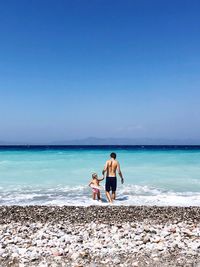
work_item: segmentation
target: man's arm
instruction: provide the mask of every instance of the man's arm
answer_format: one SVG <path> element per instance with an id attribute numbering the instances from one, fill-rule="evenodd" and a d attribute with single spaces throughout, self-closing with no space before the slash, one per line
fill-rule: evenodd
<path id="1" fill-rule="evenodd" d="M 119 175 L 121 179 L 121 183 L 123 184 L 124 183 L 124 179 L 121 171 L 119 161 L 117 164 L 117 170 Z"/>
<path id="2" fill-rule="evenodd" d="M 104 175 L 105 174 L 107 170 L 107 166 L 108 162 L 107 161 L 102 172 L 103 177 Z"/>

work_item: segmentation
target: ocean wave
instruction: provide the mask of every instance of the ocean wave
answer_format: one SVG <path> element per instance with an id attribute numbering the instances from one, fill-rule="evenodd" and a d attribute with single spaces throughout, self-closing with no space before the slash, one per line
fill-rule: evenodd
<path id="1" fill-rule="evenodd" d="M 1 189 L 0 194 L 0 205 L 56 205 L 60 206 L 67 205 L 83 206 L 98 205 L 107 205 L 104 189 L 101 192 L 103 202 L 101 204 L 97 201 L 92 200 L 91 195 L 91 189 L 87 186 L 83 185 L 70 187 L 71 186 L 67 186 L 58 185 L 54 187 L 43 188 L 28 186 L 21 186 L 15 187 L 5 190 Z M 200 206 L 200 192 L 178 192 L 163 190 L 159 188 L 155 188 L 144 185 L 145 186 L 137 185 L 123 185 L 118 188 L 117 195 L 117 199 L 114 205 L 146 205 L 169 206 Z"/>

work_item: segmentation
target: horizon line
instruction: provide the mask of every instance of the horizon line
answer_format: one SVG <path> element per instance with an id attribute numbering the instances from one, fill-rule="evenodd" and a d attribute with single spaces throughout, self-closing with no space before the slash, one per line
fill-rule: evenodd
<path id="1" fill-rule="evenodd" d="M 159 147 L 200 147 L 200 144 L 134 144 L 94 144 L 54 144 L 0 144 L 0 147 L 156 147 L 154 146 Z"/>

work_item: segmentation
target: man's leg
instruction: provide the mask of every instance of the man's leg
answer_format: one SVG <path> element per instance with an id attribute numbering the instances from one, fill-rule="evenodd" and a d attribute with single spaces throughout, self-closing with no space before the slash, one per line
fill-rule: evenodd
<path id="1" fill-rule="evenodd" d="M 112 203 L 112 199 L 110 193 L 110 181 L 109 177 L 106 177 L 105 191 L 108 202 Z"/>
<path id="2" fill-rule="evenodd" d="M 117 180 L 118 179 L 114 178 L 113 177 L 111 186 L 112 194 L 112 200 L 115 200 L 116 198 L 116 192 L 117 184 Z"/>
<path id="3" fill-rule="evenodd" d="M 109 202 L 112 203 L 112 199 L 110 195 L 110 192 L 108 191 L 106 191 L 106 196 Z"/>
<path id="4" fill-rule="evenodd" d="M 112 200 L 115 200 L 116 198 L 116 191 L 112 191 Z"/>

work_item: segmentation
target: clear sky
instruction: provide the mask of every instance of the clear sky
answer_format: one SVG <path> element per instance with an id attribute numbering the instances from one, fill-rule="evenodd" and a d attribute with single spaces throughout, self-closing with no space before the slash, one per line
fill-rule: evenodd
<path id="1" fill-rule="evenodd" d="M 200 6 L 200 1 L 194 0 L 150 0 L 89 0 L 0 0 L 0 140 L 29 142 L 63 140 L 92 136 L 101 137 L 124 137 L 177 138 L 191 138 L 200 139 Z"/>

